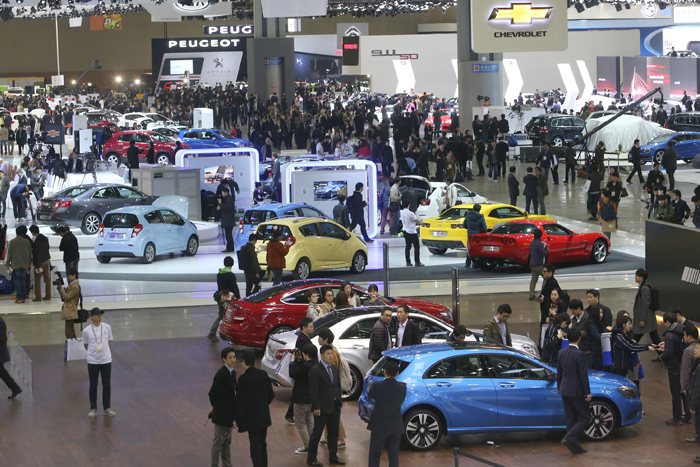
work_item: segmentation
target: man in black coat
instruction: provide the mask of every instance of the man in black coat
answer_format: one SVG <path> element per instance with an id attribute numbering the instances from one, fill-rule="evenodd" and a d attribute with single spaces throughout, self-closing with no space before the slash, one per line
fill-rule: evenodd
<path id="1" fill-rule="evenodd" d="M 253 467 L 268 467 L 266 436 L 268 427 L 272 425 L 269 406 L 274 398 L 274 394 L 271 381 L 265 371 L 255 368 L 255 353 L 251 350 L 247 350 L 242 353 L 242 359 L 241 363 L 244 369 L 243 374 L 239 377 L 237 399 L 234 417 L 234 427 L 238 426 L 239 432 L 248 432 L 249 436 L 250 452 Z"/>
<path id="2" fill-rule="evenodd" d="M 367 205 L 362 196 L 362 192 L 364 188 L 364 183 L 357 183 L 353 194 L 347 198 L 346 205 L 347 207 L 349 204 L 349 209 L 351 220 L 351 225 L 349 229 L 352 232 L 359 224 L 361 231 L 361 233 L 364 239 L 365 243 L 373 243 L 373 240 L 370 239 L 367 233 L 364 215 L 364 209 Z"/>
<path id="3" fill-rule="evenodd" d="M 578 439 L 588 425 L 591 417 L 589 403 L 592 399 L 588 376 L 588 371 L 584 354 L 580 351 L 578 346 L 581 339 L 581 333 L 576 329 L 570 329 L 567 334 L 570 345 L 558 353 L 557 389 L 563 400 L 566 419 L 567 431 L 561 442 L 574 454 L 579 454 L 587 452 L 579 443 Z"/>
<path id="4" fill-rule="evenodd" d="M 604 327 L 608 327 L 613 326 L 613 316 L 610 308 L 600 303 L 600 291 L 595 289 L 591 289 L 586 292 L 587 301 L 589 305 L 585 310 L 588 314 L 590 312 L 592 306 L 598 306 L 602 309 L 603 313 L 603 317 L 601 323 Z"/>
<path id="5" fill-rule="evenodd" d="M 80 256 L 79 251 L 79 245 L 77 239 L 68 226 L 59 227 L 59 235 L 62 237 L 59 246 L 59 250 L 63 252 L 63 260 L 65 264 L 66 270 L 74 267 L 77 271 Z"/>
<path id="6" fill-rule="evenodd" d="M 307 464 L 316 467 L 324 465 L 317 460 L 318 445 L 325 427 L 327 427 L 327 444 L 329 452 L 329 464 L 345 465 L 344 461 L 340 460 L 337 455 L 337 449 L 340 419 L 342 403 L 340 384 L 340 375 L 337 367 L 332 363 L 335 354 L 332 345 L 323 345 L 320 350 L 321 361 L 309 370 L 309 388 L 314 416 L 314 427 L 312 435 L 309 441 Z"/>
<path id="7" fill-rule="evenodd" d="M 402 304 L 397 309 L 397 318 L 398 320 L 395 327 L 396 343 L 396 347 L 403 347 L 422 344 L 422 337 L 417 324 L 409 319 L 410 308 L 408 305 Z"/>
<path id="8" fill-rule="evenodd" d="M 309 336 L 313 333 L 314 327 L 312 318 L 305 317 L 300 320 L 299 325 L 300 331 L 295 344 L 295 350 L 301 350 L 308 344 L 312 344 Z M 291 425 L 295 425 L 294 404 L 293 398 L 288 407 L 288 409 L 285 415 L 285 421 Z"/>
<path id="9" fill-rule="evenodd" d="M 641 163 L 640 140 L 635 138 L 633 146 L 630 151 L 630 157 L 633 164 L 633 170 L 625 181 L 628 183 L 632 182 L 631 181 L 636 172 L 638 174 L 640 183 L 644 183 L 644 179 L 642 174 Z"/>
<path id="10" fill-rule="evenodd" d="M 399 467 L 399 450 L 401 437 L 405 430 L 401 412 L 401 408 L 406 396 L 406 385 L 397 382 L 395 378 L 398 374 L 398 364 L 390 360 L 384 367 L 384 380 L 373 384 L 369 390 L 368 397 L 370 401 L 374 402 L 374 408 L 367 427 L 371 432 L 368 467 L 379 467 L 382 450 L 386 446 L 389 459 L 389 467 Z"/>
<path id="11" fill-rule="evenodd" d="M 22 390 L 4 367 L 4 364 L 10 361 L 10 356 L 7 344 L 7 328 L 4 319 L 0 315 L 0 378 L 7 386 L 11 390 L 11 394 L 7 399 L 13 399 L 22 392 Z"/>
<path id="12" fill-rule="evenodd" d="M 218 465 L 221 458 L 222 467 L 232 467 L 230 449 L 231 437 L 223 437 L 233 426 L 237 387 L 235 367 L 236 361 L 236 355 L 234 349 L 227 347 L 220 352 L 223 365 L 217 372 L 208 395 L 212 408 L 210 416 L 215 427 L 215 431 L 211 451 L 211 465 Z"/>
<path id="13" fill-rule="evenodd" d="M 553 155 L 549 149 L 549 143 L 545 142 L 536 160 L 535 165 L 541 168 L 544 176 L 548 179 L 549 171 L 553 164 Z"/>
<path id="14" fill-rule="evenodd" d="M 387 307 L 382 310 L 381 315 L 373 327 L 370 337 L 368 357 L 375 363 L 382 357 L 382 352 L 391 349 L 392 342 L 391 335 L 390 325 L 392 317 L 392 312 L 391 308 Z"/>
<path id="15" fill-rule="evenodd" d="M 509 170 L 510 171 L 507 180 L 508 187 L 510 199 L 511 206 L 516 206 L 517 200 L 518 195 L 519 197 L 519 184 L 520 184 L 515 175 L 516 170 L 516 166 L 511 166 Z"/>
<path id="16" fill-rule="evenodd" d="M 218 200 L 219 204 L 216 208 L 221 211 L 221 225 L 224 229 L 226 241 L 226 248 L 221 252 L 224 253 L 235 252 L 235 245 L 233 235 L 233 229 L 236 224 L 236 207 L 235 196 L 230 191 L 228 187 L 224 186 L 221 191 L 221 198 Z"/>
<path id="17" fill-rule="evenodd" d="M 213 342 L 218 342 L 219 340 L 216 336 L 220 323 L 223 318 L 227 301 L 241 298 L 235 275 L 232 271 L 234 264 L 234 259 L 230 256 L 224 257 L 224 268 L 221 268 L 217 274 L 217 292 L 219 298 L 217 299 L 218 309 L 218 315 L 211 327 L 207 338 Z"/>
<path id="18" fill-rule="evenodd" d="M 672 191 L 675 187 L 675 179 L 674 175 L 677 168 L 677 162 L 678 154 L 674 147 L 675 145 L 675 141 L 671 140 L 667 143 L 668 147 L 662 157 L 661 164 L 665 169 L 669 179 L 669 190 Z"/>
<path id="19" fill-rule="evenodd" d="M 133 170 L 140 168 L 139 161 L 139 154 L 143 152 L 143 150 L 135 146 L 135 140 L 129 140 L 129 147 L 127 150 L 127 163 L 130 170 L 130 176 L 133 185 Z"/>
<path id="20" fill-rule="evenodd" d="M 526 211 L 534 214 L 538 214 L 538 188 L 539 184 L 538 179 L 533 173 L 533 168 L 528 166 L 527 170 L 527 174 L 523 180 L 525 187 L 522 194 L 526 197 Z M 533 212 L 530 211 L 530 206 L 532 202 L 533 208 Z"/>
<path id="21" fill-rule="evenodd" d="M 554 278 L 555 268 L 554 264 L 545 264 L 542 271 L 543 282 L 540 296 L 535 299 L 540 303 L 541 311 L 541 325 L 546 324 L 546 320 L 548 316 L 551 303 L 551 292 L 555 289 L 561 289 L 556 278 Z"/>

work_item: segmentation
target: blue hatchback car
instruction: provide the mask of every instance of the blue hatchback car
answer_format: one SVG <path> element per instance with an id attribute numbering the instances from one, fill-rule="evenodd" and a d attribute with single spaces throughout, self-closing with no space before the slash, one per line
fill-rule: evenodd
<path id="1" fill-rule="evenodd" d="M 258 225 L 264 222 L 280 218 L 293 217 L 307 217 L 329 219 L 329 217 L 317 208 L 301 203 L 274 203 L 260 205 L 246 210 L 239 224 L 239 231 L 235 239 L 235 247 L 237 251 L 248 242 L 249 235 L 255 231 Z"/>
<path id="2" fill-rule="evenodd" d="M 179 132 L 179 137 L 184 143 L 189 145 L 193 149 L 203 149 L 240 148 L 253 147 L 252 142 L 241 139 L 235 138 L 223 131 L 216 129 L 191 129 Z"/>
<path id="3" fill-rule="evenodd" d="M 404 442 L 414 450 L 429 450 L 438 444 L 442 436 L 490 432 L 501 432 L 566 430 L 563 402 L 557 391 L 556 369 L 527 354 L 495 344 L 479 342 L 448 344 L 432 344 L 393 349 L 384 352 L 383 357 L 368 373 L 359 403 L 359 416 L 367 422 L 373 410 L 373 404 L 368 398 L 368 391 L 372 384 L 383 379 L 383 367 L 390 359 L 398 363 L 400 372 L 396 380 L 407 386 L 407 395 L 402 408 L 405 429 Z M 592 419 L 584 434 L 590 439 L 599 440 L 608 438 L 615 428 L 635 424 L 641 420 L 642 406 L 636 386 L 626 378 L 605 372 L 589 370 L 589 379 L 592 396 L 590 404 Z"/>
<path id="4" fill-rule="evenodd" d="M 664 153 L 668 148 L 668 142 L 672 140 L 676 143 L 674 147 L 678 154 L 678 159 L 688 162 L 692 162 L 693 158 L 700 153 L 700 132 L 681 132 L 676 134 L 666 135 L 660 135 L 646 144 L 640 146 L 640 150 L 643 164 L 651 160 L 661 162 Z"/>
<path id="5" fill-rule="evenodd" d="M 140 258 L 143 263 L 149 264 L 153 262 L 156 256 L 168 253 L 181 252 L 188 256 L 193 256 L 198 252 L 199 240 L 197 230 L 194 224 L 173 210 L 159 206 L 133 206 L 118 209 L 108 212 L 99 228 L 94 250 L 98 262 L 107 263 L 114 257 L 125 257 Z"/>

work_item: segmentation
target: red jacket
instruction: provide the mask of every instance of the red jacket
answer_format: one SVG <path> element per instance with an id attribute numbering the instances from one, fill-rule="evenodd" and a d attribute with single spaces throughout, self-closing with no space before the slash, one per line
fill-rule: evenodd
<path id="1" fill-rule="evenodd" d="M 289 248 L 283 242 L 277 241 L 270 241 L 267 246 L 267 266 L 270 267 L 285 268 L 286 266 L 285 256 L 289 253 Z"/>

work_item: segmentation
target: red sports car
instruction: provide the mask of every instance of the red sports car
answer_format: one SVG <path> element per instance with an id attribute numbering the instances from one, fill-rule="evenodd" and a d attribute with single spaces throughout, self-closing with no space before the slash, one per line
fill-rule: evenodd
<path id="1" fill-rule="evenodd" d="M 158 164 L 171 164 L 174 160 L 174 154 L 176 146 L 174 139 L 154 131 L 134 131 L 117 132 L 103 147 L 103 154 L 106 160 L 118 164 L 126 161 L 127 152 L 131 139 L 135 140 L 135 144 L 138 148 L 143 150 L 139 155 L 140 160 L 145 160 L 151 140 L 154 144 L 155 154 L 155 162 Z M 184 149 L 190 149 L 189 145 L 183 143 L 181 146 Z"/>
<path id="2" fill-rule="evenodd" d="M 493 229 L 491 233 L 469 235 L 468 246 L 469 257 L 482 269 L 491 269 L 501 264 L 529 265 L 529 248 L 534 236 L 535 229 L 539 229 L 543 232 L 542 240 L 547 246 L 548 250 L 547 263 L 556 263 L 589 260 L 596 263 L 604 262 L 611 250 L 611 244 L 607 237 L 601 233 L 576 233 L 555 222 L 540 220 L 517 220 L 500 224 Z"/>
<path id="3" fill-rule="evenodd" d="M 449 131 L 444 129 L 450 129 L 452 123 L 451 116 L 450 114 L 445 115 L 444 113 L 442 116 L 441 114 L 441 131 Z M 433 128 L 434 130 L 434 118 L 431 116 L 425 119 L 424 126 L 428 124 L 429 123 Z"/>
<path id="4" fill-rule="evenodd" d="M 228 343 L 263 349 L 269 335 L 289 331 L 298 328 L 300 320 L 306 316 L 309 302 L 305 295 L 309 289 L 317 288 L 323 295 L 323 290 L 330 289 L 336 296 L 344 281 L 328 279 L 315 279 L 294 281 L 281 284 L 241 299 L 230 301 L 227 305 L 225 314 L 220 326 L 220 334 Z M 412 298 L 392 298 L 379 296 L 381 300 L 388 305 L 395 304 L 406 304 L 410 307 L 430 314 L 452 325 L 452 311 L 449 307 L 424 300 Z M 353 289 L 362 301 L 368 297 L 368 291 L 352 283 Z"/>

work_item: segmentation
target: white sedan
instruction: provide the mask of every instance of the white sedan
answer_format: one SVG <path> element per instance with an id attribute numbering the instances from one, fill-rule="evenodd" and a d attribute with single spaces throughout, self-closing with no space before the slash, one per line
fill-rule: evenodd
<path id="1" fill-rule="evenodd" d="M 314 331 L 311 336 L 311 342 L 318 346 L 318 332 L 324 328 L 329 328 L 335 336 L 333 344 L 348 362 L 351 371 L 353 384 L 349 391 L 343 393 L 343 400 L 357 399 L 362 391 L 364 377 L 374 364 L 368 357 L 369 347 L 369 338 L 373 327 L 380 315 L 379 307 L 362 307 L 353 309 L 346 309 L 336 313 L 330 313 L 317 319 L 314 323 Z M 286 352 L 294 349 L 299 331 L 298 330 L 271 335 L 268 340 L 261 363 L 261 367 L 275 383 L 284 386 L 291 386 L 287 381 L 275 374 L 278 365 Z M 452 326 L 424 312 L 413 310 L 408 317 L 419 326 L 423 344 L 434 343 L 444 343 L 453 330 Z M 513 347 L 539 359 L 538 347 L 529 337 L 511 334 Z M 482 330 L 468 330 L 479 335 Z M 467 337 L 467 340 L 477 340 L 473 335 Z M 392 307 L 395 316 L 397 307 Z"/>
<path id="2" fill-rule="evenodd" d="M 416 212 L 417 217 L 422 220 L 439 216 L 442 211 L 446 208 L 445 201 L 445 197 L 447 186 L 445 182 L 431 182 L 431 191 L 427 199 L 421 201 Z M 487 203 L 488 199 L 473 192 L 464 186 L 458 183 L 453 183 L 457 190 L 458 200 L 451 205 L 464 204 Z"/>

